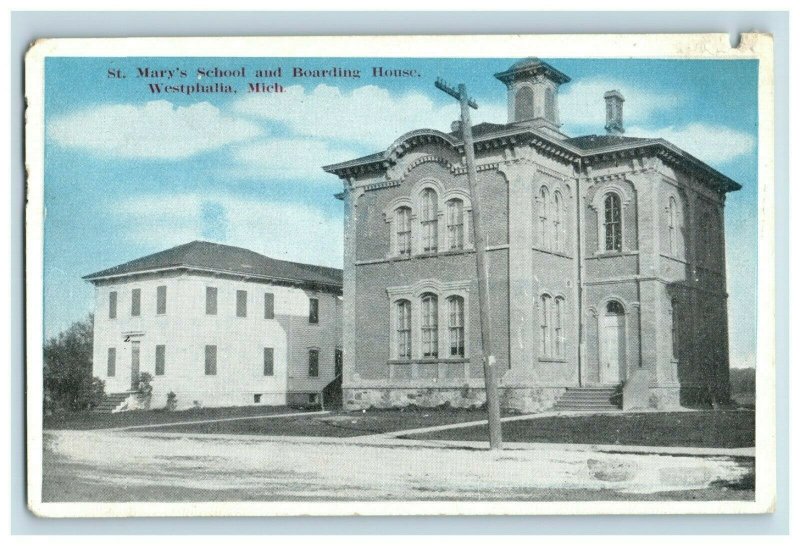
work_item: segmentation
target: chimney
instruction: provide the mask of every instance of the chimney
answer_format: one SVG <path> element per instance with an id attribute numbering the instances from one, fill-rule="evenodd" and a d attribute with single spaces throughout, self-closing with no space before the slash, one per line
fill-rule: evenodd
<path id="1" fill-rule="evenodd" d="M 607 133 L 613 135 L 624 134 L 623 121 L 623 110 L 624 96 L 617 90 L 610 90 L 604 94 L 606 106 L 606 123 L 605 128 Z"/>

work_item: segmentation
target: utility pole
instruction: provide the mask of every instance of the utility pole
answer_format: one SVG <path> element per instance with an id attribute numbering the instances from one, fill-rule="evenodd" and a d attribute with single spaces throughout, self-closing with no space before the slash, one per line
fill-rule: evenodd
<path id="1" fill-rule="evenodd" d="M 476 261 L 478 281 L 478 292 L 482 347 L 482 355 L 488 416 L 490 450 L 502 450 L 502 437 L 498 389 L 496 375 L 496 362 L 491 343 L 491 324 L 489 316 L 488 282 L 486 264 L 486 243 L 481 222 L 481 205 L 477 190 L 477 174 L 475 164 L 474 147 L 470 117 L 470 108 L 478 109 L 478 104 L 467 96 L 466 84 L 459 84 L 457 90 L 450 86 L 440 78 L 435 81 L 435 86 L 459 101 L 461 112 L 461 124 L 467 169 L 470 197 L 472 204 L 472 216 L 473 236 L 476 252 Z"/>

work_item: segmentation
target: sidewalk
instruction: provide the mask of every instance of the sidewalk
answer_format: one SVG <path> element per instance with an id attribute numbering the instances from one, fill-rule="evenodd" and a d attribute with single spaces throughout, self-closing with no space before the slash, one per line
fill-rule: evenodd
<path id="1" fill-rule="evenodd" d="M 301 444 L 363 446 L 483 451 L 488 449 L 488 442 L 445 440 L 410 439 L 393 437 L 397 434 L 406 434 L 412 431 L 378 435 L 347 437 L 306 436 L 283 436 L 228 434 L 212 434 L 177 432 L 155 432 L 130 430 L 135 436 L 182 438 L 203 441 L 219 440 L 228 442 Z M 621 445 L 506 442 L 503 450 L 497 453 L 527 451 L 590 452 L 612 454 L 633 454 L 709 457 L 746 457 L 751 458 L 755 456 L 755 448 L 713 448 Z M 476 424 L 486 424 L 484 420 Z M 512 418 L 519 421 L 520 416 Z M 107 430 L 98 432 L 112 432 Z"/>

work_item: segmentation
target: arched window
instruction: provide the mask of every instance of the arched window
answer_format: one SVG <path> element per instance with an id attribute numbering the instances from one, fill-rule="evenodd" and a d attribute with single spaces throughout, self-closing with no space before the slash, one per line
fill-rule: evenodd
<path id="1" fill-rule="evenodd" d="M 563 208 L 563 203 L 560 191 L 555 191 L 553 195 L 553 218 L 552 249 L 558 252 L 563 252 L 565 249 L 565 232 Z"/>
<path id="2" fill-rule="evenodd" d="M 540 189 L 538 206 L 539 222 L 539 247 L 543 249 L 548 249 L 549 239 L 548 240 L 549 222 L 549 190 L 544 185 Z"/>
<path id="3" fill-rule="evenodd" d="M 519 89 L 515 96 L 515 120 L 518 121 L 530 119 L 534 118 L 533 105 L 533 92 L 531 88 L 526 86 Z"/>
<path id="4" fill-rule="evenodd" d="M 411 252 L 411 208 L 403 206 L 396 209 L 395 214 L 396 240 L 396 254 L 400 256 L 408 256 Z"/>
<path id="5" fill-rule="evenodd" d="M 620 316 L 625 315 L 624 308 L 620 302 L 616 300 L 612 300 L 607 303 L 606 308 L 606 315 Z"/>
<path id="6" fill-rule="evenodd" d="M 554 327 L 554 333 L 553 338 L 555 346 L 554 356 L 560 358 L 564 356 L 565 335 L 564 334 L 564 298 L 559 296 L 554 299 L 555 307 L 554 311 L 555 315 L 553 323 Z"/>
<path id="7" fill-rule="evenodd" d="M 422 226 L 422 251 L 426 253 L 436 253 L 438 248 L 438 197 L 436 191 L 430 188 L 425 188 L 422 193 L 421 228 Z"/>
<path id="8" fill-rule="evenodd" d="M 679 353 L 679 329 L 678 300 L 674 297 L 671 301 L 671 343 L 672 359 L 677 360 Z"/>
<path id="9" fill-rule="evenodd" d="M 669 252 L 671 256 L 676 256 L 678 251 L 677 242 L 677 232 L 678 228 L 677 215 L 677 204 L 675 198 L 671 196 L 669 199 L 668 212 L 668 228 Z"/>
<path id="10" fill-rule="evenodd" d="M 604 220 L 605 242 L 605 250 L 610 251 L 622 251 L 622 235 L 621 206 L 620 197 L 615 193 L 610 193 L 606 195 L 604 202 Z"/>
<path id="11" fill-rule="evenodd" d="M 549 356 L 551 353 L 551 349 L 552 343 L 550 329 L 551 300 L 551 296 L 547 294 L 543 294 L 540 298 L 540 328 L 541 332 L 540 341 L 540 354 L 543 356 Z"/>
<path id="12" fill-rule="evenodd" d="M 421 301 L 421 330 L 422 356 L 428 358 L 433 358 L 438 357 L 438 299 L 436 295 L 431 293 L 422 294 Z"/>
<path id="13" fill-rule="evenodd" d="M 448 250 L 460 250 L 464 248 L 464 208 L 463 201 L 459 199 L 452 199 L 447 202 L 447 218 L 448 240 Z"/>
<path id="14" fill-rule="evenodd" d="M 450 349 L 448 354 L 452 357 L 464 357 L 465 353 L 464 318 L 464 299 L 459 296 L 452 296 L 448 298 L 448 309 L 449 317 L 448 321 L 449 339 Z"/>
<path id="15" fill-rule="evenodd" d="M 411 302 L 408 300 L 400 300 L 395 303 L 396 315 L 396 331 L 397 351 L 396 355 L 398 359 L 411 359 L 412 352 L 411 333 Z"/>
<path id="16" fill-rule="evenodd" d="M 552 88 L 547 87 L 545 91 L 545 117 L 552 122 L 556 122 L 556 117 L 555 98 L 554 93 Z"/>

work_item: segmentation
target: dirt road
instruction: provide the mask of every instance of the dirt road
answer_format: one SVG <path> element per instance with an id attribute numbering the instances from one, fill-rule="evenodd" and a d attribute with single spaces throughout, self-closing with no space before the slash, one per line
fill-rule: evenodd
<path id="1" fill-rule="evenodd" d="M 617 500 L 752 499 L 752 459 L 582 452 L 553 449 L 511 449 L 496 454 L 478 449 L 412 445 L 360 443 L 356 440 L 296 440 L 291 438 L 219 437 L 208 435 L 168 435 L 144 432 L 106 431 L 54 431 L 45 433 L 43 502 L 120 502 L 143 501 L 178 502 L 182 501 L 375 500 Z"/>

